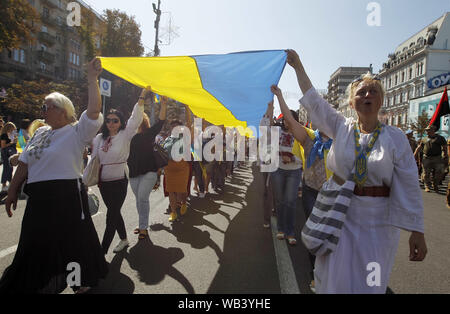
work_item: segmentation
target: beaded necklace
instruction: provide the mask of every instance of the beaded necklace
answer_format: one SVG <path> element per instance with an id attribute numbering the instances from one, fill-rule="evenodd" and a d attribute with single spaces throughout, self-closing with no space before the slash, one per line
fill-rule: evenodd
<path id="1" fill-rule="evenodd" d="M 368 176 L 367 172 L 367 162 L 370 154 L 381 132 L 382 125 L 379 121 L 377 126 L 369 143 L 365 149 L 362 149 L 360 142 L 360 138 L 361 134 L 359 124 L 355 121 L 354 128 L 355 150 L 356 161 L 355 159 L 355 171 L 354 178 L 355 182 L 359 187 L 363 187 L 366 181 Z"/>

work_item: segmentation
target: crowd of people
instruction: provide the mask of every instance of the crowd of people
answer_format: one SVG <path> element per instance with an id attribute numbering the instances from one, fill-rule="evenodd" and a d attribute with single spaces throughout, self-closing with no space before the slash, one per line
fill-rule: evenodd
<path id="1" fill-rule="evenodd" d="M 85 293 L 107 275 L 108 267 L 105 257 L 117 231 L 120 241 L 112 251 L 117 254 L 129 245 L 128 237 L 121 211 L 127 192 L 129 182 L 135 198 L 139 223 L 134 232 L 140 240 L 148 238 L 150 203 L 150 193 L 160 186 L 160 175 L 164 174 L 163 186 L 165 195 L 169 198 L 169 221 L 174 223 L 188 211 L 187 200 L 191 190 L 191 180 L 195 176 L 195 189 L 201 199 L 209 192 L 209 185 L 218 193 L 223 192 L 226 175 L 230 175 L 235 164 L 221 159 L 209 161 L 202 157 L 194 158 L 194 141 L 202 141 L 203 145 L 214 138 L 203 139 L 203 132 L 192 138 L 191 149 L 187 153 L 189 158 L 176 160 L 171 156 L 172 146 L 184 138 L 171 134 L 172 128 L 184 126 L 181 120 L 168 121 L 169 132 L 162 130 L 166 122 L 167 98 L 162 98 L 159 120 L 150 126 L 150 119 L 144 111 L 144 104 L 151 94 L 150 86 L 143 90 L 128 120 L 120 110 L 111 109 L 102 117 L 98 77 L 102 70 L 100 61 L 95 58 L 88 64 L 88 106 L 78 120 L 72 102 L 65 96 L 56 92 L 47 96 L 41 109 L 45 120 L 25 121 L 19 132 L 11 121 L 2 126 L 1 140 L 3 167 L 2 181 L 3 191 L 8 193 L 5 202 L 7 215 L 11 218 L 23 189 L 27 199 L 17 251 L 12 263 L 4 272 L 0 280 L 0 294 L 27 293 L 61 293 L 67 286 L 68 264 L 77 263 L 83 271 L 80 281 L 71 286 L 76 294 Z M 99 162 L 98 185 L 101 196 L 106 206 L 106 228 L 101 242 L 93 224 L 89 209 L 88 187 L 82 179 L 82 173 L 94 168 L 89 163 Z M 157 146 L 167 152 L 167 159 L 164 165 L 159 165 L 156 156 Z M 191 113 L 186 106 L 186 126 L 193 130 Z M 91 159 L 87 158 L 87 150 L 91 150 Z M 13 178 L 13 166 L 18 166 Z"/>
<path id="2" fill-rule="evenodd" d="M 204 147 L 218 135 L 206 130 L 207 122 L 196 132 L 189 107 L 185 107 L 186 119 L 166 121 L 167 99 L 163 97 L 158 119 L 152 126 L 143 106 L 151 94 L 150 86 L 143 90 L 128 120 L 120 110 L 112 109 L 102 116 L 98 77 L 102 70 L 100 61 L 95 58 L 88 64 L 88 107 L 77 120 L 73 103 L 63 94 L 53 93 L 46 97 L 42 109 L 44 120 L 24 121 L 18 132 L 13 123 L 7 122 L 1 129 L 1 150 L 3 163 L 2 190 L 8 193 L 5 203 L 9 218 L 23 190 L 27 200 L 17 252 L 12 263 L 4 272 L 0 280 L 0 293 L 59 293 L 66 288 L 67 264 L 77 262 L 83 270 L 80 282 L 70 287 L 77 293 L 85 293 L 107 275 L 108 267 L 105 257 L 117 232 L 120 240 L 113 250 L 116 254 L 129 246 L 128 235 L 121 212 L 130 185 L 135 198 L 139 224 L 133 232 L 141 240 L 148 237 L 151 192 L 162 185 L 165 196 L 169 198 L 168 221 L 175 223 L 188 212 L 188 200 L 192 185 L 199 198 L 205 198 L 210 186 L 219 194 L 224 192 L 225 178 L 233 174 L 237 161 L 226 160 L 225 127 L 220 125 L 225 150 L 212 161 L 204 156 L 198 156 L 195 147 Z M 275 85 L 270 88 L 278 100 L 283 115 L 278 119 L 273 118 L 274 102 L 269 103 L 260 126 L 279 126 L 279 163 L 273 173 L 264 172 L 264 228 L 270 228 L 271 207 L 277 216 L 276 238 L 296 246 L 296 206 L 300 195 L 306 220 L 340 227 L 335 250 L 321 255 L 311 251 L 311 288 L 320 293 L 385 293 L 399 240 L 400 229 L 410 231 L 410 261 L 422 261 L 427 253 L 424 234 L 423 206 L 418 177 L 420 172 L 426 191 L 438 190 L 448 167 L 448 145 L 433 125 L 427 128 L 428 138 L 418 143 L 406 132 L 380 123 L 378 116 L 385 92 L 377 77 L 367 74 L 348 86 L 348 101 L 357 114 L 357 119 L 345 118 L 330 106 L 314 89 L 296 52 L 288 49 L 288 62 L 295 71 L 304 96 L 300 101 L 307 111 L 311 123 L 308 128 L 300 123 L 297 113 L 288 109 L 281 90 Z M 90 216 L 86 181 L 80 179 L 82 173 L 90 170 L 95 162 L 99 162 L 98 187 L 106 209 L 106 228 L 101 242 Z M 329 211 L 335 204 L 322 204 L 321 195 L 341 189 L 348 180 L 356 182 L 343 223 L 317 217 L 317 211 Z M 381 285 L 369 286 L 366 281 L 366 267 L 372 261 L 381 265 Z M 183 151 L 180 142 L 188 140 L 173 130 L 190 130 L 190 151 Z M 326 241 L 330 238 L 322 232 L 311 230 L 305 225 L 302 230 Z M 178 144 L 180 160 L 171 154 Z M 88 164 L 86 152 L 92 151 Z M 12 166 L 18 166 L 13 178 Z"/>

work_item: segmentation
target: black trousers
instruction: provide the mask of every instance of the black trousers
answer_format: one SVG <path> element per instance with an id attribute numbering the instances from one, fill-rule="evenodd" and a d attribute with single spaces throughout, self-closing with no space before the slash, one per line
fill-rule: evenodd
<path id="1" fill-rule="evenodd" d="M 204 193 L 205 191 L 205 184 L 203 176 L 203 173 L 200 164 L 200 162 L 196 161 L 194 161 L 193 164 L 193 170 L 194 174 L 197 179 L 198 185 L 199 188 L 201 193 Z"/>
<path id="2" fill-rule="evenodd" d="M 100 183 L 99 188 L 101 194 L 104 202 L 107 208 L 106 223 L 106 227 L 102 242 L 102 249 L 106 255 L 108 251 L 117 230 L 117 232 L 121 240 L 127 239 L 127 236 L 125 226 L 121 213 L 121 209 L 127 194 L 128 180 L 125 178 L 120 180 Z"/>

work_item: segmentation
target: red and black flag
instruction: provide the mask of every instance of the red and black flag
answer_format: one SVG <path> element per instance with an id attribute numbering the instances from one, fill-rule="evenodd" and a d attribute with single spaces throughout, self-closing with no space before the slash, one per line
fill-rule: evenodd
<path id="1" fill-rule="evenodd" d="M 440 129 L 440 123 L 441 117 L 450 114 L 449 102 L 448 97 L 447 91 L 447 87 L 445 87 L 444 93 L 430 122 L 429 126 L 433 125 L 436 127 L 436 131 Z"/>

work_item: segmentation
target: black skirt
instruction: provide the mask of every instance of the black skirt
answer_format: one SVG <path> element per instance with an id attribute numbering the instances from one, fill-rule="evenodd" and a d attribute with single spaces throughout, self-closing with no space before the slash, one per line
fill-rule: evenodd
<path id="1" fill-rule="evenodd" d="M 0 294 L 33 293 L 61 293 L 70 284 L 78 281 L 81 286 L 96 286 L 100 278 L 105 278 L 107 273 L 107 264 L 94 226 L 89 211 L 87 194 L 84 188 L 79 191 L 77 180 L 57 180 L 26 184 L 25 191 L 29 196 L 24 215 L 18 248 L 12 263 L 4 272 L 0 282 Z"/>

